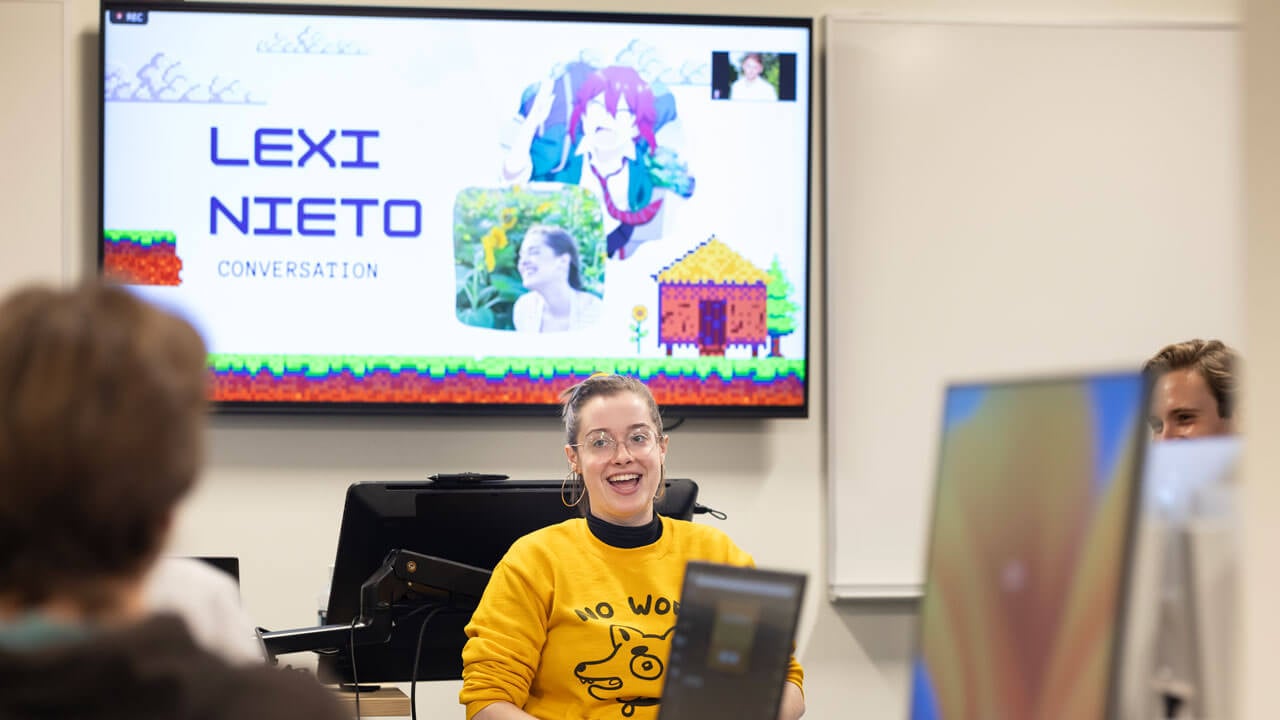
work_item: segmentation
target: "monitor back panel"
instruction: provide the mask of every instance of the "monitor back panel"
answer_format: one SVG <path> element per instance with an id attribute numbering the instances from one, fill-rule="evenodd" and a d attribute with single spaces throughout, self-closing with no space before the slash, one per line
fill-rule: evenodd
<path id="1" fill-rule="evenodd" d="M 1236 437 L 1216 437 L 1155 443 L 1149 448 L 1144 466 L 1143 498 L 1139 512 L 1126 613 L 1121 683 L 1122 717 L 1159 717 L 1165 693 L 1186 698 L 1185 709 L 1192 718 L 1231 718 L 1229 685 L 1234 651 L 1233 608 L 1236 589 L 1236 539 L 1238 523 L 1233 477 L 1239 463 L 1242 442 Z"/>
<path id="2" fill-rule="evenodd" d="M 561 480 L 514 480 L 501 482 L 452 485 L 414 482 L 382 482 L 356 483 L 347 490 L 326 616 L 327 623 L 348 623 L 359 614 L 359 587 L 380 567 L 389 549 L 403 549 L 492 570 L 515 540 L 528 533 L 581 515 L 578 508 L 563 505 Z M 396 616 L 397 629 L 388 643 L 355 647 L 355 663 L 349 646 L 319 658 L 318 672 L 324 682 L 401 682 L 410 680 L 412 661 L 425 612 L 410 607 L 403 616 Z M 422 637 L 417 678 L 421 680 L 450 680 L 461 678 L 461 649 L 466 640 L 464 629 L 471 612 L 448 610 L 433 616 Z M 693 480 L 667 478 L 665 492 L 654 508 L 661 514 L 682 519 L 690 519 L 699 489 Z"/>

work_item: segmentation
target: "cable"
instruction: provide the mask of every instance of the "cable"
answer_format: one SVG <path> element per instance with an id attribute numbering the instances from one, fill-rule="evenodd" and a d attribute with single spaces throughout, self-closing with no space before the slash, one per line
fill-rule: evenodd
<path id="1" fill-rule="evenodd" d="M 685 422 L 686 418 L 682 417 L 677 419 L 672 423 L 668 425 L 664 423 L 663 431 L 664 433 L 675 429 L 681 426 Z"/>
<path id="2" fill-rule="evenodd" d="M 419 663 L 421 655 L 421 650 L 426 628 L 431 619 L 439 612 L 447 607 L 447 605 L 437 605 L 426 616 L 423 620 L 419 630 L 415 651 L 413 667 L 411 678 L 411 690 L 410 694 L 411 710 L 411 716 L 412 720 L 417 720 L 416 705 L 416 685 L 418 677 Z"/>
<path id="3" fill-rule="evenodd" d="M 692 512 L 695 514 L 709 514 L 713 517 L 719 520 L 723 520 L 727 519 L 727 514 L 722 511 L 716 510 L 700 503 L 695 503 Z"/>
<path id="4" fill-rule="evenodd" d="M 361 717 L 360 706 L 360 689 L 358 677 L 356 669 L 355 646 L 355 629 L 359 616 L 352 618 L 350 626 L 350 639 L 349 644 L 354 696 L 355 700 L 355 717 L 357 720 Z"/>

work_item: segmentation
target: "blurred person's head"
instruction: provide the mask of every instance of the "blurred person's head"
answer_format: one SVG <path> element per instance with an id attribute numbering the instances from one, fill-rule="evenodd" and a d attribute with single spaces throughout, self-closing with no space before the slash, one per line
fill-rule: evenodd
<path id="1" fill-rule="evenodd" d="M 1230 434 L 1234 432 L 1238 382 L 1238 354 L 1220 341 L 1195 339 L 1166 346 L 1146 362 L 1144 369 L 1153 382 L 1149 423 L 1155 439 L 1191 438 Z"/>
<path id="2" fill-rule="evenodd" d="M 750 52 L 745 55 L 741 62 L 741 68 L 745 77 L 753 81 L 762 74 L 764 68 L 764 64 L 760 53 Z"/>
<path id="3" fill-rule="evenodd" d="M 106 621 L 140 614 L 142 582 L 166 539 L 176 506 L 193 485 L 201 465 L 206 404 L 206 346 L 188 322 L 145 303 L 121 288 L 89 284 L 73 289 L 27 288 L 0 300 L 0 549 L 0 616 L 36 611 L 73 619 Z"/>

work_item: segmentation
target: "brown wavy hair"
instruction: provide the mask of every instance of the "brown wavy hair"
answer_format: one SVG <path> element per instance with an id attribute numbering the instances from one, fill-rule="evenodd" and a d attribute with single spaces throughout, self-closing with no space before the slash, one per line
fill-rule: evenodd
<path id="1" fill-rule="evenodd" d="M 147 304 L 123 289 L 90 283 L 74 289 L 27 288 L 0 302 L 0 549 L 0 595 L 22 607 L 36 607 L 52 599 L 72 599 L 92 615 L 111 602 L 109 587 L 141 577 L 158 555 L 177 503 L 192 488 L 202 461 L 208 371 L 206 345 L 188 322 Z"/>

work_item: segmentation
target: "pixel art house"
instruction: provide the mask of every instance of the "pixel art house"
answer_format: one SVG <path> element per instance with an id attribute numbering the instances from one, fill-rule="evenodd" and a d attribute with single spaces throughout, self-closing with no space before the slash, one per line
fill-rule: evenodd
<path id="1" fill-rule="evenodd" d="M 769 342 L 766 320 L 768 274 L 713 236 L 653 276 L 659 285 L 659 323 L 658 344 L 665 346 L 667 356 L 676 345 L 694 344 L 702 356 L 722 356 L 729 346 L 750 346 L 754 358 Z"/>

